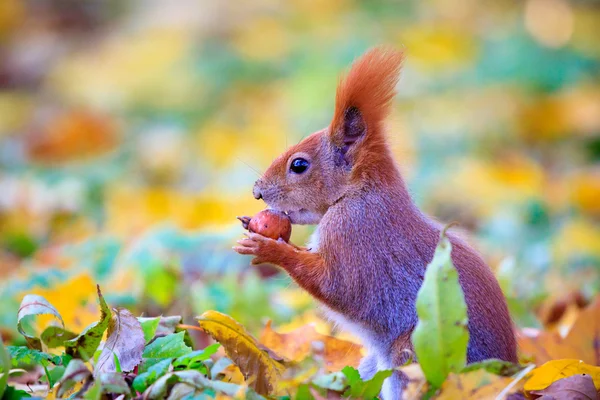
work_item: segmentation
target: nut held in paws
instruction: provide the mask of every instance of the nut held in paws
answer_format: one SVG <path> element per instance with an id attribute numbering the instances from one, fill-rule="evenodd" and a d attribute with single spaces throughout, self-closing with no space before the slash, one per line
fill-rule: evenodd
<path id="1" fill-rule="evenodd" d="M 251 220 L 248 227 L 249 231 L 257 233 L 269 238 L 277 240 L 277 239 L 281 238 L 286 242 L 288 242 L 290 238 L 292 229 L 290 219 L 285 213 L 269 209 L 267 209 L 256 214 Z"/>

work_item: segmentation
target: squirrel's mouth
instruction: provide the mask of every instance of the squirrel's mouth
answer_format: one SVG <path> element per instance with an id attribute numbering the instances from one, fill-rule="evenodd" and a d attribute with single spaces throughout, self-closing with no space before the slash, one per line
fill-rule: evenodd
<path id="1" fill-rule="evenodd" d="M 290 210 L 282 211 L 290 218 L 291 224 L 316 224 L 320 221 L 320 216 L 313 212 L 303 208 L 295 210 Z"/>

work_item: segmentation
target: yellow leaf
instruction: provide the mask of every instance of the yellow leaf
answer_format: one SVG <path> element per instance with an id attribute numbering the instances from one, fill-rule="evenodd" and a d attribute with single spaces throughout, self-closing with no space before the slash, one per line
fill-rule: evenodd
<path id="1" fill-rule="evenodd" d="M 526 391 L 541 390 L 546 388 L 554 382 L 563 378 L 578 374 L 586 374 L 591 376 L 594 382 L 596 389 L 600 389 L 600 367 L 589 365 L 580 360 L 574 359 L 562 359 L 550 361 L 535 369 L 531 373 L 530 377 L 525 384 L 524 389 Z"/>
<path id="2" fill-rule="evenodd" d="M 477 370 L 464 374 L 450 374 L 440 389 L 440 394 L 435 398 L 439 400 L 444 399 L 494 399 L 509 385 L 513 382 L 514 378 L 498 376 L 483 370 Z M 521 387 L 518 382 L 514 387 L 510 389 L 509 393 L 514 393 Z"/>
<path id="3" fill-rule="evenodd" d="M 85 327 L 94 322 L 98 321 L 99 316 L 98 307 L 96 300 L 96 286 L 92 279 L 86 272 L 85 273 L 75 276 L 64 282 L 47 289 L 43 288 L 37 288 L 28 292 L 42 296 L 59 311 L 64 321 L 66 329 L 75 332 L 81 332 Z M 37 320 L 38 325 L 42 327 L 46 326 L 52 318 L 51 316 L 42 315 Z"/>
<path id="4" fill-rule="evenodd" d="M 227 315 L 214 311 L 206 311 L 198 319 L 199 326 L 222 345 L 226 353 L 239 368 L 251 387 L 260 394 L 267 395 L 274 392 L 284 368 L 283 364 L 272 357 L 276 356 L 270 350 L 259 344 L 257 340 L 248 333 L 243 326 Z"/>

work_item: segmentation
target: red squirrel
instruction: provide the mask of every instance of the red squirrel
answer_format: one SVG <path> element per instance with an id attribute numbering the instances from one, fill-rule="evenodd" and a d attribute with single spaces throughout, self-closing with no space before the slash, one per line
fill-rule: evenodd
<path id="1" fill-rule="evenodd" d="M 427 265 L 432 259 L 442 226 L 426 215 L 413 203 L 400 172 L 394 161 L 385 137 L 384 120 L 389 113 L 404 56 L 402 52 L 384 48 L 374 48 L 356 60 L 337 88 L 333 120 L 328 127 L 312 134 L 279 156 L 254 185 L 253 195 L 274 209 L 285 212 L 294 224 L 318 224 L 307 249 L 249 232 L 233 249 L 239 253 L 255 256 L 252 264 L 271 263 L 281 267 L 302 287 L 320 302 L 331 319 L 360 338 L 368 353 L 358 366 L 361 377 L 368 380 L 380 369 L 390 369 L 403 364 L 407 358 L 406 348 L 412 350 L 411 335 L 418 321 L 415 304 Z M 470 336 L 467 357 L 469 363 L 491 358 L 517 362 L 516 343 L 512 323 L 504 296 L 494 275 L 476 251 L 456 235 L 448 234 L 452 247 L 452 260 L 458 271 L 468 310 Z M 382 386 L 382 399 L 389 400 L 399 398 L 404 383 L 403 375 L 396 371 Z"/>

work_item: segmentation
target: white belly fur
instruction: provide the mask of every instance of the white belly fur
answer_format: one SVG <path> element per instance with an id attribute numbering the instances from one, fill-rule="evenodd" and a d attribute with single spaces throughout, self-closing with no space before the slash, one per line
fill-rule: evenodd
<path id="1" fill-rule="evenodd" d="M 362 344 L 369 353 L 377 347 L 378 342 L 372 333 L 361 325 L 348 319 L 343 315 L 331 309 L 325 305 L 321 304 L 321 309 L 325 317 L 341 330 L 346 331 L 361 340 Z M 318 227 L 311 236 L 308 242 L 307 247 L 313 252 L 318 252 L 320 236 L 319 227 Z"/>

